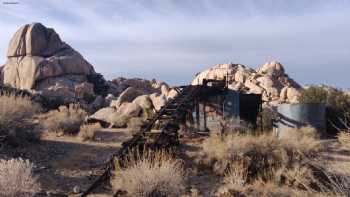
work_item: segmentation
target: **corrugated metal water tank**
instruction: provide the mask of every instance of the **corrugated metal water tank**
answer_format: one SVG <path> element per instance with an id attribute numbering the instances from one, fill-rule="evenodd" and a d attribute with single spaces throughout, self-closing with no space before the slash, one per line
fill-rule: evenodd
<path id="1" fill-rule="evenodd" d="M 282 104 L 277 107 L 278 116 L 277 125 L 277 133 L 279 137 L 283 137 L 288 132 L 288 128 L 299 128 L 308 125 L 312 126 L 322 135 L 326 128 L 325 109 L 325 105 L 320 103 L 303 103 L 299 104 Z"/>

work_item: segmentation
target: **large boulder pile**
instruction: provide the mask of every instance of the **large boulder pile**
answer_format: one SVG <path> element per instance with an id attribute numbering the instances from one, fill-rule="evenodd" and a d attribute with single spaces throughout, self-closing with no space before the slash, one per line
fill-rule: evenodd
<path id="1" fill-rule="evenodd" d="M 63 98 L 68 102 L 74 101 L 74 99 L 82 97 L 87 94 L 94 94 L 94 88 L 93 84 L 88 82 L 88 76 L 95 74 L 93 66 L 83 58 L 84 57 L 67 44 L 61 40 L 59 36 L 54 29 L 48 28 L 39 23 L 25 24 L 15 33 L 10 42 L 7 53 L 7 60 L 1 71 L 1 83 L 20 89 L 24 89 L 43 94 L 45 96 L 58 96 Z"/>
<path id="2" fill-rule="evenodd" d="M 221 80 L 225 78 L 228 81 L 230 89 L 248 93 L 258 94 L 262 94 L 262 98 L 265 105 L 275 106 L 280 103 L 298 103 L 298 96 L 300 92 L 301 86 L 288 76 L 285 72 L 285 70 L 281 63 L 275 61 L 271 61 L 266 63 L 256 70 L 247 67 L 243 65 L 237 64 L 219 64 L 202 72 L 197 74 L 195 78 L 192 82 L 192 85 L 197 85 L 202 83 L 203 79 L 212 79 Z"/>
<path id="3" fill-rule="evenodd" d="M 129 78 L 129 79 L 120 77 L 113 80 L 111 82 L 121 93 L 116 94 L 107 96 L 106 100 L 109 101 L 109 106 L 99 110 L 89 117 L 89 121 L 95 121 L 106 122 L 113 126 L 118 127 L 122 127 L 126 126 L 129 120 L 135 117 L 148 118 L 157 110 L 159 110 L 168 100 L 172 98 L 177 94 L 176 91 L 169 87 L 166 83 L 154 80 L 149 80 L 137 78 Z"/>

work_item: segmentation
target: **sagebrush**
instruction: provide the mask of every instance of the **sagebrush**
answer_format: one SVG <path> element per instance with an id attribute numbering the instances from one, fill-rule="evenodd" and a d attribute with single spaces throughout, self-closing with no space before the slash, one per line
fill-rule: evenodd
<path id="1" fill-rule="evenodd" d="M 80 127 L 84 122 L 85 119 L 87 115 L 87 112 L 80 107 L 79 105 L 75 104 L 71 104 L 67 107 L 68 106 L 60 106 L 59 109 L 50 111 L 42 116 L 41 118 L 42 124 L 46 127 L 48 131 L 53 132 L 67 134 L 75 134 L 79 132 Z"/>
<path id="2" fill-rule="evenodd" d="M 345 197 L 348 195 L 350 183 L 350 170 L 342 169 L 342 173 L 336 172 L 331 168 L 325 168 L 329 165 L 322 159 L 321 154 L 323 150 L 319 137 L 313 128 L 309 127 L 305 127 L 298 129 L 292 129 L 287 132 L 289 134 L 280 139 L 274 135 L 269 133 L 256 135 L 248 134 L 212 135 L 202 143 L 202 147 L 203 151 L 200 162 L 210 166 L 214 172 L 224 176 L 223 185 L 217 190 L 218 196 L 227 196 L 254 197 L 262 196 L 271 197 L 284 196 L 288 197 L 301 196 L 340 196 Z"/>
<path id="3" fill-rule="evenodd" d="M 127 167 L 119 167 L 115 170 L 112 182 L 115 191 L 121 190 L 126 191 L 128 196 L 148 197 L 151 196 L 167 196 L 172 197 L 179 196 L 184 191 L 185 185 L 185 180 L 183 167 L 181 161 L 172 158 L 170 154 L 163 152 L 154 152 L 146 151 L 140 154 L 131 153 L 125 160 L 123 165 Z"/>
<path id="4" fill-rule="evenodd" d="M 32 102 L 29 97 L 18 95 L 8 94 L 0 95 L 0 140 L 6 142 L 6 144 L 18 146 L 29 142 L 37 141 L 39 138 L 39 136 L 35 129 L 37 125 L 34 120 L 34 116 L 40 111 L 40 106 Z"/>
<path id="5" fill-rule="evenodd" d="M 82 125 L 80 128 L 80 130 L 78 136 L 80 139 L 84 141 L 89 140 L 95 140 L 95 136 L 97 131 L 100 129 L 101 129 L 101 125 L 98 123 L 93 123 L 95 124 L 90 124 Z"/>
<path id="6" fill-rule="evenodd" d="M 29 160 L 25 160 L 18 158 L 19 159 L 0 160 L 0 196 L 7 197 L 28 197 L 32 196 L 40 190 L 40 186 L 36 178 L 33 174 L 33 164 Z"/>

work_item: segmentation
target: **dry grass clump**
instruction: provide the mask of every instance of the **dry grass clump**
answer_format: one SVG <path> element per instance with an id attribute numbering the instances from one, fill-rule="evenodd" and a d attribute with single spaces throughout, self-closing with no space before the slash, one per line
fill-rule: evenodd
<path id="1" fill-rule="evenodd" d="M 211 166 L 212 166 L 214 171 L 220 174 L 224 174 L 229 167 L 231 163 L 243 162 L 246 167 L 247 165 L 248 177 L 250 179 L 260 177 L 267 178 L 273 175 L 274 171 L 282 166 L 292 166 L 294 162 L 299 162 L 313 158 L 321 149 L 320 143 L 317 137 L 312 133 L 310 133 L 311 130 L 307 128 L 300 128 L 302 129 L 291 130 L 291 137 L 289 138 L 279 139 L 275 136 L 271 134 L 253 135 L 245 134 L 231 134 L 223 136 L 217 135 L 212 135 L 202 143 L 203 153 L 201 159 L 202 162 Z"/>
<path id="2" fill-rule="evenodd" d="M 40 107 L 36 104 L 31 101 L 29 97 L 17 96 L 9 94 L 0 95 L 0 140 L 6 141 L 8 144 L 17 146 L 27 142 L 37 141 L 39 138 L 38 134 L 34 131 L 36 124 L 33 120 L 34 116 L 40 111 Z"/>
<path id="3" fill-rule="evenodd" d="M 224 185 L 220 187 L 217 193 L 220 197 L 228 196 L 251 197 L 258 197 L 262 196 L 269 197 L 278 197 L 282 196 L 289 197 L 302 197 L 306 196 L 317 197 L 348 197 L 350 193 L 349 186 L 350 188 L 350 175 L 349 166 L 342 169 L 344 174 L 336 175 L 325 169 L 317 172 L 323 174 L 325 180 L 321 180 L 310 168 L 300 166 L 292 169 L 286 169 L 283 173 L 283 181 L 279 180 L 266 180 L 258 179 L 251 183 L 243 182 L 238 184 L 234 180 L 242 178 L 239 175 L 237 178 L 237 174 L 229 173 L 226 174 L 224 180 Z"/>
<path id="4" fill-rule="evenodd" d="M 345 148 L 350 149 L 350 131 L 342 131 L 338 133 L 337 138 L 341 145 Z"/>
<path id="5" fill-rule="evenodd" d="M 18 159 L 4 160 L 0 160 L 0 196 L 7 197 L 27 197 L 34 196 L 34 194 L 40 190 L 40 186 L 37 181 L 37 178 L 33 176 L 32 172 L 33 168 L 33 164 L 27 160 L 24 160 L 20 158 Z"/>
<path id="6" fill-rule="evenodd" d="M 286 153 L 291 164 L 298 162 L 302 162 L 304 159 L 309 160 L 318 156 L 318 154 L 322 149 L 322 148 L 317 131 L 313 128 L 309 126 L 305 127 L 304 127 L 297 129 L 289 129 L 286 133 L 282 139 L 280 139 L 280 144 L 283 149 Z"/>
<path id="7" fill-rule="evenodd" d="M 281 147 L 278 140 L 275 136 L 267 134 L 256 136 L 244 134 L 233 134 L 225 136 L 212 135 L 202 143 L 203 153 L 202 162 L 211 166 L 212 166 L 214 171 L 219 174 L 224 174 L 231 163 L 243 163 L 247 168 L 248 177 L 264 176 L 268 176 L 274 168 L 276 168 L 282 164 Z"/>
<path id="8" fill-rule="evenodd" d="M 281 139 L 269 134 L 257 135 L 258 136 L 237 134 L 229 136 L 220 137 L 215 137 L 215 143 L 211 136 L 202 145 L 208 145 L 208 142 L 220 144 L 213 147 L 203 147 L 203 151 L 212 158 L 213 163 L 211 164 L 214 170 L 216 163 L 225 164 L 221 166 L 219 173 L 224 174 L 223 185 L 218 191 L 219 196 L 240 196 L 245 197 L 265 196 L 269 197 L 280 196 L 292 197 L 297 196 L 340 196 L 345 197 L 349 195 L 350 181 L 350 166 L 345 167 L 340 171 L 343 173 L 337 173 L 332 169 L 327 169 L 325 163 L 320 160 L 320 153 L 322 149 L 319 139 L 312 128 L 308 127 L 289 131 L 289 135 Z M 226 152 L 215 151 L 215 148 L 222 146 Z M 222 159 L 226 160 L 223 163 Z"/>
<path id="9" fill-rule="evenodd" d="M 67 108 L 67 106 L 60 106 L 59 109 L 50 111 L 42 117 L 42 122 L 44 126 L 49 130 L 47 131 L 66 134 L 75 134 L 79 131 L 80 127 L 83 123 L 87 115 L 87 112 L 80 108 L 79 105 L 74 104 L 70 104 Z"/>
<path id="10" fill-rule="evenodd" d="M 95 138 L 96 133 L 100 128 L 101 130 L 101 125 L 98 123 L 94 123 L 96 124 L 90 124 L 82 125 L 80 128 L 78 136 L 81 140 L 85 141 L 90 140 L 94 140 Z"/>
<path id="11" fill-rule="evenodd" d="M 132 153 L 125 159 L 124 163 L 125 168 L 118 167 L 114 173 L 114 177 L 111 182 L 115 191 L 126 191 L 128 196 L 148 197 L 155 196 L 165 197 L 166 196 L 172 197 L 179 196 L 183 192 L 185 187 L 184 172 L 182 162 L 173 158 L 168 154 L 164 152 L 151 152 L 145 151 L 142 155 L 138 154 Z"/>

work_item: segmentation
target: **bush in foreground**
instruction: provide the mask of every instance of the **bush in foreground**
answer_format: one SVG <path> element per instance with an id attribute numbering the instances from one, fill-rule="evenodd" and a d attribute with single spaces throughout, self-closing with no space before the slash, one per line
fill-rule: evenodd
<path id="1" fill-rule="evenodd" d="M 40 112 L 40 107 L 34 103 L 27 97 L 18 96 L 9 94 L 0 95 L 0 140 L 4 141 L 8 144 L 17 146 L 26 143 L 35 141 L 39 139 L 39 135 L 35 131 L 36 124 L 33 119 L 36 113 Z"/>
<path id="2" fill-rule="evenodd" d="M 94 140 L 95 138 L 96 133 L 100 128 L 101 130 L 101 125 L 98 123 L 94 123 L 96 124 L 90 124 L 82 125 L 79 132 L 78 137 L 84 141 L 90 140 Z"/>
<path id="3" fill-rule="evenodd" d="M 80 127 L 83 123 L 87 115 L 87 112 L 80 108 L 79 105 L 74 104 L 70 104 L 67 108 L 67 106 L 63 106 L 59 107 L 59 109 L 51 111 L 50 111 L 44 115 L 43 114 L 42 121 L 43 125 L 49 130 L 47 131 L 66 134 L 75 134 L 79 132 Z"/>
<path id="4" fill-rule="evenodd" d="M 203 163 L 213 167 L 214 171 L 220 174 L 224 174 L 228 169 L 231 163 L 243 163 L 247 168 L 248 178 L 267 178 L 273 174 L 275 170 L 283 166 L 291 166 L 296 162 L 300 162 L 305 159 L 306 160 L 312 159 L 321 149 L 320 143 L 317 137 L 311 132 L 309 128 L 300 128 L 302 129 L 290 130 L 291 136 L 285 139 L 279 139 L 275 136 L 271 134 L 254 135 L 244 134 L 231 134 L 224 136 L 212 135 L 202 143 L 202 147 L 203 151 L 201 159 Z"/>
<path id="5" fill-rule="evenodd" d="M 288 131 L 289 135 L 279 140 L 276 136 L 269 134 L 256 135 L 242 134 L 235 134 L 224 136 L 211 136 L 203 142 L 203 156 L 201 162 L 210 166 L 218 174 L 224 175 L 223 184 L 217 192 L 218 196 L 223 197 L 229 196 L 250 197 L 266 196 L 267 197 L 284 196 L 288 197 L 301 196 L 329 196 L 333 197 L 338 196 L 345 197 L 349 194 L 350 180 L 350 170 L 349 166 L 343 168 L 340 172 L 336 172 L 331 168 L 327 168 L 328 164 L 323 161 L 321 156 L 322 148 L 320 141 L 314 130 L 309 127 L 299 129 L 295 129 Z"/>
<path id="6" fill-rule="evenodd" d="M 33 168 L 33 164 L 27 160 L 24 160 L 20 158 L 18 159 L 4 160 L 0 160 L 0 196 L 9 197 L 27 197 L 34 196 L 34 194 L 40 190 L 40 186 L 37 181 L 37 178 L 33 176 L 32 172 Z"/>
<path id="7" fill-rule="evenodd" d="M 128 196 L 148 197 L 152 196 L 163 197 L 172 197 L 179 196 L 184 190 L 185 181 L 184 180 L 184 172 L 182 164 L 179 160 L 174 159 L 168 154 L 164 152 L 144 152 L 141 157 L 138 153 L 135 158 L 135 153 L 131 154 L 126 160 L 124 164 L 125 168 L 117 167 L 112 182 L 113 187 L 116 192 L 121 190 L 126 191 Z"/>
<path id="8" fill-rule="evenodd" d="M 244 182 L 238 183 L 237 178 L 241 179 L 242 177 L 230 172 L 225 175 L 224 184 L 219 189 L 217 193 L 220 197 L 236 196 L 243 197 L 258 197 L 262 196 L 269 197 L 302 197 L 306 196 L 315 197 L 349 197 L 350 177 L 350 166 L 339 166 L 340 174 L 336 174 L 330 170 L 319 166 L 320 167 L 319 172 L 323 174 L 326 181 L 320 179 L 309 167 L 299 167 L 301 166 L 285 170 L 282 175 L 285 177 L 284 182 L 270 179 L 265 181 L 261 179 L 256 180 L 251 183 Z"/>
<path id="9" fill-rule="evenodd" d="M 341 145 L 345 148 L 350 149 L 350 131 L 342 131 L 338 133 L 337 138 Z"/>

